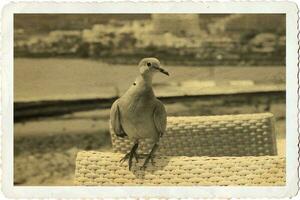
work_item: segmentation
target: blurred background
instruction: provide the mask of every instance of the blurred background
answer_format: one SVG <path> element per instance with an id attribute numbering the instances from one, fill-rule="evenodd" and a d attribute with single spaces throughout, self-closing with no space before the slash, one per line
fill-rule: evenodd
<path id="1" fill-rule="evenodd" d="M 286 45 L 285 36 L 285 15 L 281 14 L 15 14 L 14 20 L 14 185 L 73 185 L 76 153 L 80 150 L 88 150 L 111 151 L 111 145 L 108 124 L 110 106 L 133 82 L 138 73 L 137 63 L 144 57 L 157 57 L 169 72 L 171 77 L 157 75 L 153 80 L 155 94 L 164 102 L 169 116 L 212 115 L 271 112 L 275 115 L 278 151 L 280 155 L 285 155 L 285 51 Z"/>

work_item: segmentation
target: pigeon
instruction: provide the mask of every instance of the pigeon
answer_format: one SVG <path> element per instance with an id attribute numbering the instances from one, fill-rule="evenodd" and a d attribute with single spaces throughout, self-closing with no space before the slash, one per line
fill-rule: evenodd
<path id="1" fill-rule="evenodd" d="M 110 124 L 117 137 L 128 137 L 129 140 L 134 141 L 134 144 L 131 149 L 120 161 L 121 162 L 128 160 L 129 171 L 131 170 L 133 157 L 138 162 L 139 155 L 137 153 L 140 140 L 146 139 L 150 139 L 154 144 L 149 154 L 143 155 L 146 157 L 144 163 L 141 168 L 145 169 L 150 160 L 153 163 L 154 154 L 158 147 L 159 140 L 163 135 L 166 130 L 167 118 L 166 110 L 162 102 L 155 97 L 152 86 L 152 80 L 155 73 L 159 72 L 169 76 L 169 74 L 166 70 L 162 68 L 159 60 L 155 58 L 143 58 L 139 63 L 139 74 L 135 81 L 123 95 L 112 104 L 110 115 Z"/>

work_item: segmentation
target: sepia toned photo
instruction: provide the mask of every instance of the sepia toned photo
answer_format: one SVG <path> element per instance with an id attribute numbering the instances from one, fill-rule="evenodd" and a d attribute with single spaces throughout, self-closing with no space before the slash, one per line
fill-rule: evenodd
<path id="1" fill-rule="evenodd" d="M 161 185 L 285 185 L 285 180 L 285 29 L 285 14 L 14 14 L 14 185 Z"/>
<path id="2" fill-rule="evenodd" d="M 38 12 L 24 7 L 25 12 L 12 12 L 13 32 L 12 105 L 12 174 L 13 187 L 23 189 L 23 185 L 34 190 L 35 186 L 44 186 L 50 193 L 52 186 L 70 186 L 69 194 L 73 188 L 88 197 L 94 187 L 105 194 L 114 196 L 113 192 L 107 193 L 106 186 L 114 187 L 115 195 L 134 195 L 138 191 L 146 192 L 141 194 L 154 194 L 150 186 L 158 188 L 157 194 L 161 197 L 176 189 L 185 196 L 192 187 L 214 187 L 235 195 L 239 188 L 253 188 L 252 195 L 259 198 L 261 188 L 281 188 L 290 187 L 292 174 L 291 153 L 296 147 L 291 140 L 297 133 L 291 117 L 296 109 L 291 89 L 296 87 L 294 80 L 296 68 L 289 58 L 289 43 L 296 42 L 289 34 L 290 15 L 286 12 L 190 12 L 150 12 L 136 13 L 131 11 L 123 13 L 109 12 L 86 12 L 83 5 L 82 10 L 68 9 L 64 12 Z"/>

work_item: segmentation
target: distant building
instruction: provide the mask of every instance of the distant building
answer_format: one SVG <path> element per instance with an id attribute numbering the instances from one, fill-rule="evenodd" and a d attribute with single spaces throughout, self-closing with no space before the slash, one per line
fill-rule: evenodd
<path id="1" fill-rule="evenodd" d="M 199 21 L 199 15 L 197 14 L 152 14 L 153 26 L 153 30 L 155 34 L 171 33 L 178 36 L 194 36 L 201 35 L 201 31 Z"/>
<path id="2" fill-rule="evenodd" d="M 253 31 L 257 33 L 264 33 L 268 32 L 270 33 L 285 34 L 285 15 L 283 14 L 233 14 L 219 20 L 215 23 L 210 25 L 210 32 L 217 34 L 219 33 L 236 34 L 240 34 L 246 32 Z"/>

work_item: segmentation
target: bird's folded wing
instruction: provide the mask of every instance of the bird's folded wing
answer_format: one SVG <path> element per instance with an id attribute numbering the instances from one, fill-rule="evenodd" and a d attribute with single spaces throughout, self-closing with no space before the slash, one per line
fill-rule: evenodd
<path id="1" fill-rule="evenodd" d="M 120 112 L 118 104 L 118 100 L 116 100 L 113 104 L 110 113 L 110 121 L 112 129 L 115 133 L 116 135 L 120 137 L 124 137 L 127 136 L 127 135 L 123 129 L 121 123 L 120 117 Z"/>
<path id="2" fill-rule="evenodd" d="M 163 135 L 166 129 L 167 121 L 167 114 L 164 105 L 159 101 L 157 101 L 154 111 L 154 113 L 153 118 L 156 129 L 160 135 L 161 136 Z"/>

